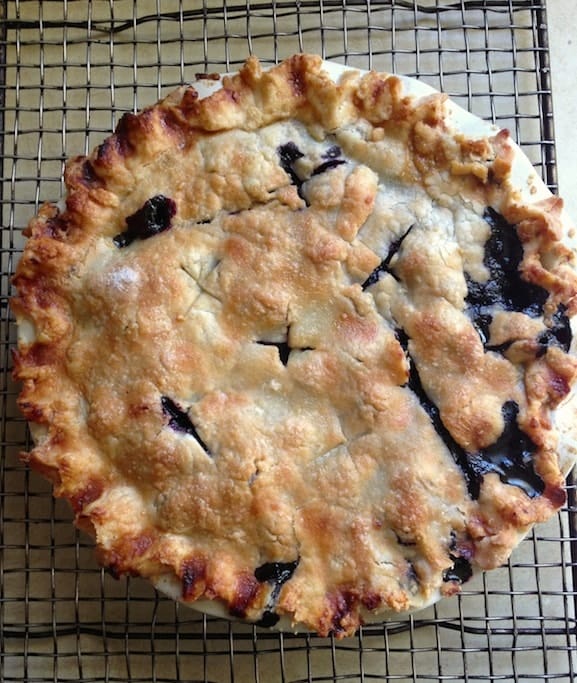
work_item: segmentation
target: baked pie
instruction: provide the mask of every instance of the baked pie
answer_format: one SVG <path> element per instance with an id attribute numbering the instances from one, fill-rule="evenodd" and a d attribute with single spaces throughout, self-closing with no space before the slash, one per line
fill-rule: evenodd
<path id="1" fill-rule="evenodd" d="M 99 561 L 115 575 L 139 575 L 181 602 L 264 626 L 279 625 L 339 636 L 351 635 L 364 621 L 397 616 L 457 592 L 475 571 L 501 566 L 532 524 L 548 519 L 565 503 L 564 478 L 575 457 L 572 394 L 577 365 L 572 349 L 572 317 L 577 308 L 577 281 L 570 226 L 559 199 L 550 195 L 509 136 L 459 109 L 445 97 L 410 79 L 339 68 L 311 55 L 297 55 L 266 71 L 251 57 L 236 75 L 223 77 L 206 97 L 187 85 L 138 114 L 124 114 L 114 133 L 89 156 L 76 157 L 67 164 L 65 202 L 44 205 L 27 229 L 28 240 L 13 280 L 17 293 L 11 303 L 20 329 L 14 374 L 23 384 L 18 404 L 30 424 L 36 446 L 23 459 L 53 482 L 55 494 L 70 501 L 78 526 L 95 537 Z"/>

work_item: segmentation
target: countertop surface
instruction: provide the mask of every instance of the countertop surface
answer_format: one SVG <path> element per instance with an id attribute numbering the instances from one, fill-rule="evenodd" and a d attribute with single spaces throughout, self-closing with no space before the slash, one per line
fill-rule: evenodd
<path id="1" fill-rule="evenodd" d="M 575 3 L 568 0 L 548 0 L 547 4 L 549 32 L 553 100 L 559 188 L 559 193 L 564 199 L 568 213 L 577 222 L 577 87 L 577 15 Z"/>

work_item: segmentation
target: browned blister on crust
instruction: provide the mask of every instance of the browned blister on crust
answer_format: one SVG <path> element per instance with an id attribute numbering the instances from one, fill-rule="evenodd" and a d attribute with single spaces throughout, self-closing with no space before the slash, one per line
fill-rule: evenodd
<path id="1" fill-rule="evenodd" d="M 24 460 L 54 483 L 55 494 L 69 500 L 79 526 L 94 536 L 99 560 L 116 575 L 141 575 L 187 604 L 211 600 L 229 615 L 268 626 L 279 620 L 323 634 L 349 635 L 365 620 L 419 609 L 443 595 L 455 594 L 475 569 L 501 565 L 531 524 L 546 519 L 564 504 L 563 477 L 573 457 L 561 449 L 555 413 L 573 392 L 577 363 L 570 351 L 577 280 L 561 202 L 551 196 L 530 202 L 515 177 L 516 149 L 502 130 L 474 136 L 459 131 L 449 102 L 443 95 L 410 96 L 399 77 L 347 71 L 337 83 L 317 56 L 298 55 L 267 71 L 253 58 L 205 99 L 188 85 L 140 113 L 124 115 L 115 132 L 88 157 L 74 157 L 67 165 L 65 204 L 45 204 L 27 228 L 28 242 L 14 277 L 13 309 L 20 327 L 13 374 L 23 385 L 18 404 L 31 425 L 36 445 Z"/>

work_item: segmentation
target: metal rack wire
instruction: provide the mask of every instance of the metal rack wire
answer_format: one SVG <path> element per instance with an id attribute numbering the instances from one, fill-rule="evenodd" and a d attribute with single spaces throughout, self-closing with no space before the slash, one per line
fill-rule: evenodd
<path id="1" fill-rule="evenodd" d="M 0 203 L 2 208 L 0 353 L 2 357 L 0 380 L 0 677 L 6 681 L 256 681 L 500 681 L 575 680 L 577 544 L 575 488 L 569 481 L 569 504 L 556 519 L 529 535 L 507 566 L 468 584 L 462 595 L 403 621 L 368 626 L 346 641 L 272 632 L 201 616 L 172 603 L 138 580 L 115 581 L 96 567 L 89 541 L 73 529 L 68 508 L 52 498 L 48 485 L 22 467 L 17 454 L 28 446 L 27 429 L 14 404 L 17 391 L 10 378 L 10 353 L 15 333 L 9 310 L 10 276 L 23 245 L 21 231 L 42 200 L 57 199 L 63 191 L 62 171 L 65 158 L 89 150 L 110 132 L 123 111 L 141 108 L 200 72 L 233 70 L 252 52 L 270 64 L 300 50 L 359 67 L 401 72 L 442 89 L 474 113 L 509 128 L 554 192 L 556 185 L 545 1 L 532 0 L 316 0 L 247 0 L 188 2 L 181 0 L 38 1 L 14 0 L 0 4 L 0 131 L 3 153 Z"/>

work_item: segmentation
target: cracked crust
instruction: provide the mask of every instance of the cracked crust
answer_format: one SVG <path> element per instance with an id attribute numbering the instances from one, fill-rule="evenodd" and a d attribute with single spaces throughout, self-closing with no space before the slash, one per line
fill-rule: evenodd
<path id="1" fill-rule="evenodd" d="M 13 279 L 18 293 L 11 303 L 20 327 L 14 374 L 22 383 L 19 405 L 34 431 L 35 448 L 23 458 L 54 483 L 54 493 L 71 501 L 78 526 L 95 536 L 99 560 L 115 574 L 143 575 L 185 603 L 212 601 L 230 615 L 266 625 L 280 618 L 322 634 L 351 635 L 363 620 L 419 609 L 442 595 L 455 594 L 473 569 L 499 566 L 533 523 L 545 520 L 564 503 L 563 476 L 573 461 L 568 428 L 555 421 L 558 408 L 572 391 L 577 364 L 567 345 L 568 322 L 576 307 L 577 280 L 561 200 L 520 186 L 511 170 L 519 154 L 504 131 L 472 136 L 456 130 L 452 105 L 441 95 L 407 96 L 398 77 L 346 71 L 337 83 L 316 56 L 298 55 L 265 72 L 253 57 L 215 93 L 202 100 L 193 87 L 184 87 L 137 115 L 126 114 L 113 134 L 88 157 L 73 158 L 66 167 L 66 206 L 44 205 L 27 229 L 28 243 Z M 485 307 L 473 294 L 504 267 L 486 260 L 493 224 L 499 234 L 516 232 L 521 245 L 520 288 L 534 287 L 537 299 L 514 310 L 518 293 Z M 152 236 L 134 234 L 126 245 L 114 241 L 152 197 L 175 202 Z"/>

